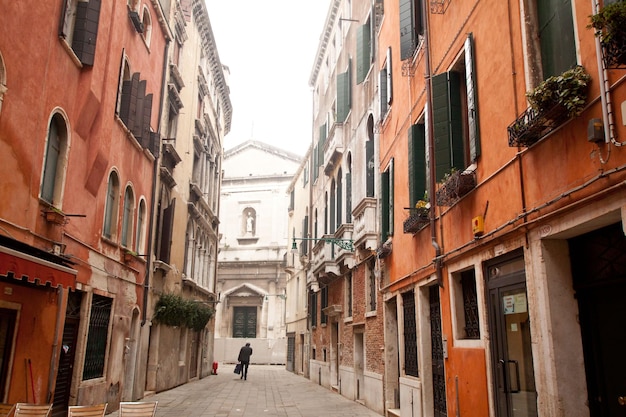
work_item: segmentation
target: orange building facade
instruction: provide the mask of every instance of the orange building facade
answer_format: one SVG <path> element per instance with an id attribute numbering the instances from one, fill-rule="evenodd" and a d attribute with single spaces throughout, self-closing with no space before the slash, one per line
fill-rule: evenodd
<path id="1" fill-rule="evenodd" d="M 453 1 L 388 0 L 381 3 L 384 15 L 378 38 L 380 116 L 376 127 L 380 148 L 380 181 L 381 245 L 378 252 L 385 306 L 385 409 L 389 416 L 614 416 L 624 412 L 625 366 L 613 360 L 626 346 L 626 310 L 621 300 L 626 294 L 626 241 L 624 237 L 626 158 L 626 95 L 623 47 L 613 60 L 589 27 L 590 18 L 616 2 L 562 1 Z M 541 107 L 552 84 L 569 108 Z M 532 108 L 525 94 L 537 87 L 538 107 Z"/>
<path id="2" fill-rule="evenodd" d="M 158 1 L 103 2 L 99 0 L 76 2 L 68 0 L 48 2 L 2 2 L 0 20 L 0 153 L 4 156 L 0 169 L 0 192 L 4 199 L 0 207 L 0 345 L 3 360 L 0 369 L 0 401 L 54 403 L 53 415 L 65 415 L 67 405 L 108 402 L 111 411 L 119 401 L 137 399 L 145 385 L 136 369 L 142 355 L 140 338 L 148 273 L 146 258 L 150 233 L 148 220 L 152 212 L 156 163 L 160 144 L 158 130 L 166 45 L 171 36 Z"/>

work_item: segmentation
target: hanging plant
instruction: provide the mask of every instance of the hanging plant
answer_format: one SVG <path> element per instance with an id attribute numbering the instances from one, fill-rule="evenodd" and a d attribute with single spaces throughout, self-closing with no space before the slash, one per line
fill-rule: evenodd
<path id="1" fill-rule="evenodd" d="M 590 16 L 591 23 L 587 27 L 595 29 L 595 36 L 600 37 L 600 42 L 604 49 L 606 65 L 608 69 L 620 65 L 626 65 L 626 1 L 622 0 L 608 5 L 602 8 L 597 14 Z"/>
<path id="2" fill-rule="evenodd" d="M 154 317 L 155 321 L 165 325 L 176 327 L 186 327 L 196 331 L 201 331 L 213 316 L 214 312 L 213 308 L 199 302 L 191 300 L 187 300 L 178 295 L 172 294 L 163 294 L 159 299 L 155 307 L 155 313 Z"/>
<path id="3" fill-rule="evenodd" d="M 528 99 L 532 108 L 541 114 L 547 116 L 554 112 L 559 113 L 565 113 L 569 117 L 575 117 L 579 115 L 584 108 L 586 101 L 588 87 L 591 77 L 582 66 L 577 65 L 573 68 L 564 72 L 560 75 L 550 77 L 542 82 L 534 89 L 525 93 Z"/>
<path id="4" fill-rule="evenodd" d="M 214 310 L 210 307 L 200 303 L 189 302 L 190 306 L 191 307 L 188 314 L 186 326 L 195 331 L 202 331 L 205 327 L 208 322 L 214 315 Z"/>

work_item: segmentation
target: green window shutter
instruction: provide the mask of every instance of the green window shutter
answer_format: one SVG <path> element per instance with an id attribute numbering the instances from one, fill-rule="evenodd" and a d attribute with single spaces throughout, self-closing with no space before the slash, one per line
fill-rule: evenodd
<path id="1" fill-rule="evenodd" d="M 476 162 L 481 153 L 479 127 L 478 108 L 476 84 L 474 58 L 473 36 L 470 32 L 465 42 L 465 54 L 467 95 L 468 129 L 469 138 L 468 136 L 470 158 L 471 162 Z"/>
<path id="2" fill-rule="evenodd" d="M 425 124 L 416 124 L 409 127 L 408 138 L 408 157 L 409 189 L 410 207 L 414 207 L 417 201 L 423 198 L 426 188 L 426 174 L 425 153 L 426 149 L 425 144 Z"/>
<path id="3" fill-rule="evenodd" d="M 386 172 L 381 173 L 381 202 L 380 206 L 381 224 L 381 242 L 385 242 L 387 240 L 389 233 L 389 171 L 384 171 Z"/>
<path id="4" fill-rule="evenodd" d="M 318 174 L 318 169 L 317 169 L 319 165 L 318 162 L 318 146 L 316 145 L 312 153 L 312 161 L 313 181 L 317 180 Z"/>
<path id="5" fill-rule="evenodd" d="M 387 71 L 386 66 L 381 69 L 379 76 L 379 86 L 380 116 L 381 120 L 384 119 L 388 109 L 387 94 Z"/>
<path id="6" fill-rule="evenodd" d="M 342 124 L 346 120 L 349 110 L 349 100 L 348 91 L 349 85 L 348 74 L 349 73 L 345 72 L 337 75 L 337 122 Z"/>
<path id="7" fill-rule="evenodd" d="M 392 79 L 393 75 L 392 68 L 392 51 L 391 47 L 388 47 L 386 57 L 386 66 L 387 70 L 386 72 L 387 80 L 386 84 L 387 94 L 387 104 L 391 105 L 393 100 L 393 84 Z"/>
<path id="8" fill-rule="evenodd" d="M 541 55 L 544 79 L 554 75 L 558 75 L 577 64 L 571 0 L 542 0 L 537 2 L 537 9 L 539 24 L 539 37 L 541 44 Z"/>
<path id="9" fill-rule="evenodd" d="M 370 37 L 371 31 L 369 21 L 368 23 L 359 27 L 357 31 L 357 75 L 356 84 L 362 83 L 365 79 L 371 63 L 371 41 Z"/>
<path id="10" fill-rule="evenodd" d="M 415 18 L 414 15 L 415 12 L 414 7 L 414 0 L 400 0 L 399 4 L 400 20 L 400 35 L 401 61 L 411 57 L 417 44 L 416 33 L 414 25 Z"/>
<path id="11" fill-rule="evenodd" d="M 448 104 L 448 96 L 447 73 L 442 73 L 432 77 L 433 108 L 432 112 L 433 116 L 433 130 L 434 148 L 435 172 L 436 170 L 435 180 L 440 181 L 443 177 L 445 173 L 449 172 L 451 167 L 448 114 L 449 113 Z"/>
<path id="12" fill-rule="evenodd" d="M 347 71 L 337 75 L 337 122 L 342 124 L 346 120 L 351 108 L 351 61 L 349 61 Z"/>
<path id="13" fill-rule="evenodd" d="M 389 169 L 389 214 L 388 212 L 389 218 L 389 235 L 394 235 L 394 161 L 393 157 L 390 161 Z"/>
<path id="14" fill-rule="evenodd" d="M 465 169 L 462 118 L 462 110 L 460 96 L 460 74 L 455 72 L 448 72 L 436 75 L 432 78 L 433 100 L 433 119 L 435 158 L 436 181 L 440 181 L 453 166 L 459 170 Z"/>

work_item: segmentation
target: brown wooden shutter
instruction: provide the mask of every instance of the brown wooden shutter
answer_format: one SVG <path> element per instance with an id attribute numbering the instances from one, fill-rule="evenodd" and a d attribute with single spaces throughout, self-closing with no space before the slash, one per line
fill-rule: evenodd
<path id="1" fill-rule="evenodd" d="M 74 35 L 72 41 L 72 49 L 83 65 L 93 66 L 94 62 L 98 28 L 101 0 L 90 0 L 87 2 L 77 2 L 76 17 L 74 31 Z"/>
<path id="2" fill-rule="evenodd" d="M 160 247 L 159 256 L 159 260 L 169 264 L 170 260 L 170 251 L 173 229 L 173 221 L 174 217 L 175 205 L 176 200 L 174 199 L 169 206 L 163 212 L 163 216 Z"/>

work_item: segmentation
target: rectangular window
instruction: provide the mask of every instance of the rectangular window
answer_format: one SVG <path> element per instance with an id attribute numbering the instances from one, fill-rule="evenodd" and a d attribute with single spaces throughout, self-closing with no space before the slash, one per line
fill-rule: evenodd
<path id="1" fill-rule="evenodd" d="M 425 124 L 414 124 L 409 128 L 408 135 L 408 166 L 409 200 L 409 207 L 413 208 L 418 200 L 423 199 L 426 191 L 426 139 Z"/>
<path id="2" fill-rule="evenodd" d="M 106 352 L 108 340 L 109 326 L 112 304 L 112 299 L 104 296 L 93 294 L 92 302 L 89 321 L 88 337 L 86 346 L 83 373 L 83 380 L 99 378 L 104 376 Z"/>
<path id="3" fill-rule="evenodd" d="M 366 296 L 367 312 L 376 311 L 377 305 L 377 289 L 376 280 L 375 261 L 376 260 L 372 259 L 366 263 Z"/>
<path id="4" fill-rule="evenodd" d="M 163 210 L 162 220 L 161 224 L 160 243 L 159 255 L 158 259 L 169 265 L 170 259 L 170 251 L 172 236 L 173 228 L 173 224 L 175 205 L 176 200 L 174 199 L 168 207 Z"/>
<path id="5" fill-rule="evenodd" d="M 350 271 L 346 276 L 346 307 L 347 317 L 352 317 L 353 315 L 353 279 L 352 274 Z"/>
<path id="6" fill-rule="evenodd" d="M 476 162 L 480 154 L 480 145 L 477 101 L 475 79 L 475 71 L 473 67 L 473 41 L 472 34 L 468 34 L 465 44 L 465 54 L 453 67 L 451 71 L 436 75 L 432 78 L 433 98 L 433 128 L 435 155 L 436 180 L 440 181 L 453 168 L 461 172 L 472 163 Z"/>
<path id="7" fill-rule="evenodd" d="M 455 334 L 458 339 L 480 339 L 480 324 L 475 273 L 474 269 L 470 269 L 462 272 L 453 274 L 452 285 L 451 291 L 454 297 L 454 304 Z"/>
<path id="8" fill-rule="evenodd" d="M 317 293 L 316 293 L 312 291 L 310 293 L 310 302 L 309 306 L 310 314 L 310 318 L 311 326 L 312 328 L 317 326 Z"/>
<path id="9" fill-rule="evenodd" d="M 417 341 L 416 318 L 415 298 L 414 291 L 409 291 L 402 294 L 403 308 L 403 324 L 404 346 L 404 364 L 406 376 L 407 375 L 418 377 L 418 364 Z"/>
<path id="10" fill-rule="evenodd" d="M 61 18 L 61 23 L 59 32 L 59 36 L 64 39 L 71 47 L 74 53 L 83 65 L 93 66 L 95 58 L 101 0 L 65 0 Z"/>
<path id="11" fill-rule="evenodd" d="M 392 158 L 389 163 L 388 167 L 381 175 L 381 241 L 384 242 L 394 233 L 394 217 L 393 213 L 394 207 L 394 159 Z"/>
<path id="12" fill-rule="evenodd" d="M 419 43 L 419 39 L 423 34 L 422 7 L 422 0 L 400 0 L 400 4 L 399 8 L 400 14 L 400 36 L 401 60 L 405 60 L 412 57 Z"/>
<path id="13" fill-rule="evenodd" d="M 571 0 L 537 0 L 537 15 L 539 32 L 538 37 L 541 43 L 541 61 L 544 79 L 555 75 L 559 75 L 563 72 L 573 67 L 577 64 L 575 35 Z"/>
<path id="14" fill-rule="evenodd" d="M 328 286 L 325 286 L 320 289 L 321 295 L 321 316 L 320 323 L 325 325 L 328 321 L 328 317 L 326 313 L 324 313 L 324 309 L 329 306 L 328 305 Z"/>

